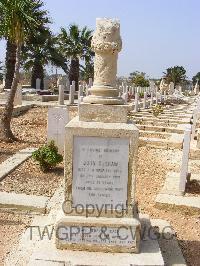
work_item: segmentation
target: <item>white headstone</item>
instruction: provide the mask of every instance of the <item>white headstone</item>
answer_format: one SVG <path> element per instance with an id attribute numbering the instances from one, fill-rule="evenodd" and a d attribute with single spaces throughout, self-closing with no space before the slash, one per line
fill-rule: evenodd
<path id="1" fill-rule="evenodd" d="M 89 82 L 88 87 L 91 88 L 93 86 L 93 82 L 92 78 L 89 78 Z"/>
<path id="2" fill-rule="evenodd" d="M 159 94 L 160 93 L 156 92 L 156 106 L 158 104 L 159 100 Z"/>
<path id="3" fill-rule="evenodd" d="M 197 108 L 195 109 L 194 109 L 193 113 L 193 117 L 192 132 L 192 139 L 195 137 L 196 127 L 197 122 L 200 116 L 200 113 Z"/>
<path id="4" fill-rule="evenodd" d="M 75 85 L 73 84 L 74 85 L 70 85 L 70 89 L 69 98 L 69 104 L 74 104 L 74 99 Z"/>
<path id="5" fill-rule="evenodd" d="M 83 86 L 81 85 L 79 85 L 79 97 L 83 96 Z"/>
<path id="6" fill-rule="evenodd" d="M 151 107 L 154 103 L 154 95 L 153 90 L 151 93 L 150 105 Z"/>
<path id="7" fill-rule="evenodd" d="M 87 84 L 86 84 L 85 88 L 86 96 L 90 95 L 89 94 L 89 88 Z"/>
<path id="8" fill-rule="evenodd" d="M 138 93 L 135 93 L 135 112 L 138 112 L 139 108 L 139 104 L 138 100 L 139 98 Z"/>
<path id="9" fill-rule="evenodd" d="M 44 84 L 44 90 L 48 90 L 49 88 L 49 79 L 48 78 L 44 78 L 44 82 L 43 80 Z"/>
<path id="10" fill-rule="evenodd" d="M 64 85 L 59 85 L 59 89 L 58 104 L 60 105 L 64 105 Z"/>
<path id="11" fill-rule="evenodd" d="M 143 108 L 146 109 L 147 107 L 147 92 L 144 92 L 144 99 Z"/>
<path id="12" fill-rule="evenodd" d="M 184 136 L 183 151 L 182 160 L 180 176 L 179 191 L 184 192 L 185 192 L 186 181 L 187 179 L 188 171 L 188 167 L 189 155 L 190 149 L 191 131 L 191 125 L 187 125 L 185 131 Z"/>
<path id="13" fill-rule="evenodd" d="M 50 141 L 50 140 L 54 140 L 59 150 L 59 152 L 63 154 L 64 152 L 65 132 L 65 127 L 66 125 L 69 121 L 68 109 L 65 107 L 52 107 L 48 109 L 48 117 L 47 136 L 47 140 Z"/>
<path id="14" fill-rule="evenodd" d="M 41 79 L 37 78 L 36 81 L 36 89 L 38 92 L 41 88 Z"/>

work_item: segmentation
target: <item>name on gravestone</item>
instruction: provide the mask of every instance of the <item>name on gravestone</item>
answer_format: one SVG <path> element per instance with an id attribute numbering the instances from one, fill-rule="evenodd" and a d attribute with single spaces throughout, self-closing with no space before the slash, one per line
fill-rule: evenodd
<path id="1" fill-rule="evenodd" d="M 114 209 L 119 204 L 126 206 L 127 194 L 128 170 L 129 146 L 129 140 L 125 138 L 112 138 L 92 137 L 74 136 L 74 143 L 73 166 L 73 183 L 72 187 L 73 205 L 75 206 L 81 203 L 85 207 L 89 205 L 97 205 L 100 207 L 107 205 L 112 205 Z"/>

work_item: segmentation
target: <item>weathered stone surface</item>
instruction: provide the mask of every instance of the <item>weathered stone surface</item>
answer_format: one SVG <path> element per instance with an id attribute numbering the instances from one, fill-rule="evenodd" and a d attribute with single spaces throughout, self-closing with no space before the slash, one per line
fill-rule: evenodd
<path id="1" fill-rule="evenodd" d="M 186 207 L 197 209 L 200 209 L 200 201 L 198 197 L 192 197 L 180 196 L 165 194 L 158 194 L 156 198 L 156 203 L 162 204 L 166 204 L 173 205 L 181 207 L 181 206 Z"/>
<path id="2" fill-rule="evenodd" d="M 121 219 L 117 218 L 111 218 L 113 219 L 102 217 L 87 217 L 89 218 L 83 217 L 65 216 L 59 220 L 59 222 L 56 228 L 56 244 L 57 248 L 62 249 L 81 250 L 101 252 L 132 253 L 139 253 L 140 235 L 140 224 L 139 220 L 132 218 L 125 218 Z M 106 231 L 106 239 L 105 236 L 105 229 Z"/>
<path id="3" fill-rule="evenodd" d="M 93 86 L 89 90 L 90 95 L 84 98 L 84 102 L 88 103 L 111 104 L 124 104 L 123 98 L 119 97 L 119 91 L 116 85 L 117 63 L 118 54 L 122 48 L 122 41 L 120 35 L 120 24 L 118 20 L 112 19 L 100 18 L 96 18 L 96 30 L 93 36 L 91 45 L 94 52 L 95 52 L 94 69 L 94 82 Z"/>
<path id="4" fill-rule="evenodd" d="M 117 123 L 113 123 L 87 122 L 79 121 L 78 116 L 71 121 L 67 124 L 66 129 L 65 152 L 66 150 L 65 159 L 65 177 L 66 185 L 65 198 L 67 201 L 65 206 L 66 212 L 70 213 L 72 209 L 73 198 L 72 194 L 73 174 L 73 165 L 74 143 L 74 137 L 85 137 L 106 138 L 127 139 L 129 143 L 129 161 L 127 166 L 128 170 L 128 181 L 127 188 L 128 186 L 127 201 L 127 213 L 125 213 L 125 216 L 132 217 L 135 204 L 135 199 L 134 201 L 135 193 L 135 182 L 136 166 L 138 143 L 138 138 L 139 132 L 137 128 L 133 124 Z M 103 210 L 102 216 L 115 217 L 116 215 L 115 211 L 109 211 L 105 214 Z M 98 216 L 97 210 L 94 210 L 93 216 Z M 70 215 L 80 215 L 72 211 Z M 84 210 L 81 215 L 86 216 L 86 211 Z"/>
<path id="5" fill-rule="evenodd" d="M 32 155 L 32 153 L 37 149 L 35 148 L 27 148 L 20 151 L 14 155 L 7 159 L 7 160 L 0 164 L 0 180 L 1 180 L 11 172 L 15 170 L 15 169 Z"/>
<path id="6" fill-rule="evenodd" d="M 127 115 L 129 107 L 128 105 L 107 105 L 95 104 L 91 104 L 81 103 L 79 106 L 79 119 L 80 121 L 91 122 L 96 122 L 115 123 L 126 123 L 127 121 Z"/>
<path id="7" fill-rule="evenodd" d="M 20 211 L 26 211 L 40 213 L 45 213 L 46 211 L 46 209 L 47 203 L 49 199 L 48 197 L 32 195 L 21 194 L 2 192 L 0 192 L 0 209 L 7 209 Z"/>

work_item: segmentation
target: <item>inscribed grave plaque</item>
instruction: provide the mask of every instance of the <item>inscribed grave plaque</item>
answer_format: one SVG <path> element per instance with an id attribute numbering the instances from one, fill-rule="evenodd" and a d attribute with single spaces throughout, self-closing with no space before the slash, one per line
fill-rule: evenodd
<path id="1" fill-rule="evenodd" d="M 116 209 L 118 204 L 126 206 L 127 196 L 128 171 L 129 149 L 129 138 L 112 138 L 90 137 L 82 137 L 74 136 L 73 169 L 72 197 L 73 207 L 74 207 L 80 204 L 86 208 L 90 204 L 95 208 L 105 208 L 105 204 L 107 209 Z"/>

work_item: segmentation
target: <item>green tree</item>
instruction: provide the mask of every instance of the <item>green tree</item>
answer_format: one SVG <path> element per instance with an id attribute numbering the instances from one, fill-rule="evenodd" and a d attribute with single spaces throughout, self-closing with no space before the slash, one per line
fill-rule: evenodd
<path id="1" fill-rule="evenodd" d="M 6 52 L 5 65 L 6 69 L 5 78 L 5 89 L 11 89 L 13 79 L 15 70 L 16 56 L 16 44 L 11 42 L 12 41 L 7 40 L 6 47 Z"/>
<path id="2" fill-rule="evenodd" d="M 137 71 L 130 73 L 130 75 L 129 79 L 131 79 L 132 83 L 133 83 L 136 85 L 134 86 L 147 87 L 149 86 L 149 81 L 146 77 L 146 73 Z"/>
<path id="3" fill-rule="evenodd" d="M 198 72 L 194 77 L 193 75 L 192 81 L 194 86 L 196 83 L 198 79 L 198 84 L 200 84 L 200 72 Z"/>
<path id="4" fill-rule="evenodd" d="M 79 29 L 79 28 L 76 24 L 72 24 L 67 31 L 65 28 L 61 28 L 61 32 L 58 36 L 58 40 L 59 48 L 61 52 L 65 57 L 65 58 L 70 59 L 69 80 L 71 85 L 72 80 L 76 82 L 76 90 L 78 90 L 78 86 L 80 67 L 80 60 L 87 62 L 85 63 L 90 62 L 90 58 L 94 56 L 94 54 L 91 48 L 92 30 L 90 30 L 86 27 L 82 28 L 84 29 Z"/>
<path id="5" fill-rule="evenodd" d="M 79 75 L 81 80 L 83 80 L 87 82 L 89 81 L 89 77 L 90 78 L 94 79 L 94 64 L 93 60 L 91 60 L 87 62 L 86 60 L 84 67 L 82 64 L 80 67 L 80 71 Z"/>
<path id="6" fill-rule="evenodd" d="M 175 86 L 179 84 L 179 85 L 181 84 L 185 81 L 187 77 L 186 76 L 186 71 L 183 66 L 175 66 L 173 67 L 167 68 L 166 72 L 163 72 L 165 76 L 167 83 L 173 82 Z"/>
<path id="7" fill-rule="evenodd" d="M 58 67 L 60 67 L 66 72 L 64 73 L 68 73 L 68 67 L 67 63 L 65 59 L 59 51 L 59 50 L 56 46 L 56 38 L 54 38 L 52 34 L 48 28 L 43 28 L 43 29 L 37 32 L 35 36 L 30 36 L 23 47 L 22 52 L 23 50 L 22 56 L 23 54 L 23 61 L 25 70 L 32 70 L 31 83 L 31 87 L 36 88 L 36 79 L 39 78 L 41 79 L 41 88 L 43 88 L 44 70 L 45 64 L 46 66 L 49 62 L 54 65 Z"/>
<path id="8" fill-rule="evenodd" d="M 5 39 L 16 45 L 16 59 L 14 76 L 11 88 L 5 107 L 1 116 L 0 125 L 0 139 L 7 141 L 11 141 L 16 140 L 11 130 L 11 121 L 13 109 L 13 104 L 16 91 L 19 80 L 19 74 L 21 58 L 21 49 L 25 39 L 26 35 L 34 34 L 39 28 L 42 22 L 41 17 L 47 16 L 47 11 L 40 9 L 43 7 L 43 3 L 39 0 L 0 0 L 0 9 L 1 13 L 0 26 L 0 37 Z"/>

